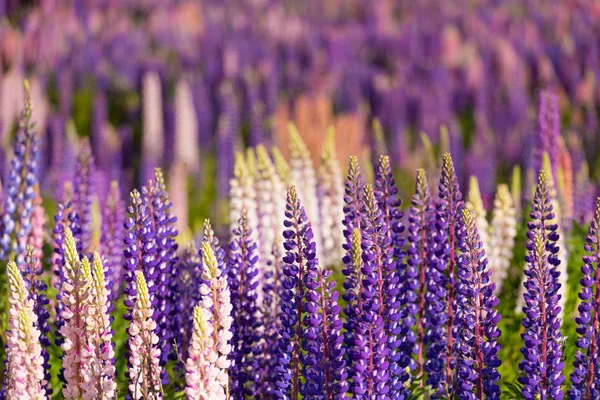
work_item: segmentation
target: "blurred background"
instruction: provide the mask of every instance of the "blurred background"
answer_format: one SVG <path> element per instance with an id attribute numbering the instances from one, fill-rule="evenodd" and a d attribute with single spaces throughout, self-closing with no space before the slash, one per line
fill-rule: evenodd
<path id="1" fill-rule="evenodd" d="M 189 209 L 177 210 L 180 223 L 194 225 L 210 214 L 219 222 L 226 222 L 225 206 L 235 151 L 260 144 L 279 147 L 287 154 L 287 123 L 293 120 L 317 161 L 327 128 L 336 128 L 336 150 L 343 169 L 349 154 L 358 154 L 364 159 L 387 152 L 392 158 L 404 199 L 410 195 L 415 167 L 435 164 L 435 154 L 450 150 L 463 186 L 471 175 L 478 177 L 484 202 L 489 210 L 497 182 L 507 182 L 514 166 L 521 166 L 525 182 L 531 181 L 533 164 L 532 149 L 538 127 L 537 113 L 540 89 L 548 88 L 557 95 L 561 119 L 560 153 L 574 193 L 575 217 L 584 220 L 591 213 L 598 174 L 598 113 L 600 66 L 600 3 L 593 1 L 472 1 L 264 0 L 193 1 L 185 0 L 44 0 L 34 1 L 0 0 L 0 149 L 5 156 L 0 168 L 5 169 L 9 148 L 23 100 L 23 79 L 30 79 L 37 128 L 42 137 L 42 190 L 60 197 L 63 182 L 71 180 L 80 144 L 89 136 L 97 166 L 99 186 L 117 178 L 125 192 L 147 181 L 156 166 L 164 167 L 175 204 L 190 195 Z"/>

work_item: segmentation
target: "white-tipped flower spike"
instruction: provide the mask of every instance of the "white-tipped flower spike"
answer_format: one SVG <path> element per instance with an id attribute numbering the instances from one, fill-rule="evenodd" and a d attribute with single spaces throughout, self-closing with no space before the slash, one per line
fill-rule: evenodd
<path id="1" fill-rule="evenodd" d="M 490 249 L 489 264 L 492 271 L 492 281 L 496 283 L 495 294 L 499 293 L 502 289 L 503 283 L 506 278 L 513 254 L 513 250 L 517 231 L 517 222 L 516 211 L 512 197 L 506 184 L 499 184 L 497 190 L 494 205 L 490 236 Z"/>
<path id="2" fill-rule="evenodd" d="M 7 376 L 8 382 L 6 383 L 7 391 L 6 395 L 8 400 L 27 399 L 46 399 L 44 374 L 42 348 L 39 340 L 40 332 L 36 327 L 37 317 L 33 310 L 33 300 L 28 298 L 28 291 L 24 280 L 16 264 L 11 260 L 7 267 L 9 294 L 9 310 L 6 354 L 8 371 Z"/>
<path id="3" fill-rule="evenodd" d="M 142 271 L 135 271 L 136 277 L 137 294 L 132 313 L 132 319 L 128 330 L 129 336 L 129 347 L 130 351 L 129 360 L 130 364 L 129 371 L 129 391 L 132 399 L 149 399 L 158 400 L 163 398 L 161 379 L 161 369 L 159 365 L 160 351 L 158 344 L 158 337 L 155 333 L 157 325 L 152 317 L 153 311 L 146 281 Z"/>
<path id="4" fill-rule="evenodd" d="M 107 400 L 115 398 L 116 385 L 115 380 L 115 368 L 113 364 L 114 350 L 112 342 L 112 332 L 110 324 L 110 315 L 108 309 L 108 297 L 109 293 L 106 286 L 103 264 L 99 253 L 96 251 L 90 277 L 88 266 L 83 267 L 91 281 L 91 298 L 85 319 L 86 333 L 87 342 L 82 354 L 82 373 L 84 378 L 83 395 L 83 400 Z M 88 262 L 84 258 L 84 265 Z"/>
<path id="5" fill-rule="evenodd" d="M 312 223 L 314 236 L 317 252 L 317 258 L 321 259 L 322 250 L 320 229 L 314 229 L 320 226 L 317 194 L 317 187 L 316 176 L 310 153 L 297 128 L 292 122 L 288 126 L 290 146 L 290 176 L 291 184 L 297 188 L 298 195 L 305 209 L 308 220 Z"/>
<path id="6" fill-rule="evenodd" d="M 331 127 L 328 132 L 320 159 L 317 177 L 317 189 L 319 205 L 318 209 L 320 214 L 319 218 L 321 239 L 322 243 L 322 258 L 323 265 L 331 265 L 340 264 L 342 259 L 343 219 L 344 192 L 343 179 L 338 162 L 335 149 L 335 131 Z"/>
<path id="7" fill-rule="evenodd" d="M 217 379 L 227 393 L 228 381 L 228 369 L 230 365 L 229 355 L 231 351 L 231 347 L 232 331 L 231 330 L 233 319 L 231 315 L 232 307 L 230 300 L 230 293 L 226 277 L 222 275 L 222 271 L 219 268 L 217 260 L 210 243 L 205 240 L 202 244 L 202 261 L 204 268 L 202 275 L 203 281 L 200 286 L 200 292 L 202 296 L 201 307 L 211 313 L 210 320 L 212 322 L 213 334 L 213 349 L 218 354 L 214 364 L 219 368 Z"/>
<path id="8" fill-rule="evenodd" d="M 191 173 L 196 173 L 199 171 L 198 134 L 198 125 L 196 113 L 193 102 L 192 92 L 187 81 L 182 79 L 176 84 L 175 92 L 175 159 L 184 164 Z"/>
<path id="9" fill-rule="evenodd" d="M 273 245 L 280 236 L 283 228 L 283 224 L 285 209 L 285 195 L 285 187 L 275 169 L 267 151 L 264 146 L 260 145 L 256 149 L 257 157 L 257 179 L 255 184 L 257 197 L 258 227 L 258 250 L 259 258 L 258 262 L 259 276 L 259 282 L 263 282 L 263 277 L 273 258 L 272 253 Z M 259 290 L 259 300 L 263 292 Z"/>
<path id="10" fill-rule="evenodd" d="M 213 329 L 210 311 L 200 305 L 194 308 L 194 323 L 192 337 L 189 348 L 189 357 L 186 363 L 186 387 L 185 392 L 189 399 L 194 400 L 222 400 L 226 399 L 225 388 L 220 382 L 221 369 L 216 365 L 220 355 L 214 349 Z"/>
<path id="11" fill-rule="evenodd" d="M 142 158 L 143 162 L 142 169 L 142 181 L 146 181 L 152 177 L 154 168 L 159 166 L 163 159 L 164 139 L 163 110 L 162 103 L 161 84 L 159 75 L 155 72 L 147 72 L 143 79 L 142 86 L 143 120 L 143 129 Z"/>
<path id="12" fill-rule="evenodd" d="M 84 379 L 82 372 L 82 364 L 81 355 L 86 344 L 85 336 L 85 318 L 90 299 L 89 263 L 87 260 L 81 261 L 77 253 L 76 242 L 71 230 L 67 227 L 65 231 L 65 242 L 64 247 L 65 255 L 64 278 L 61 289 L 62 301 L 64 307 L 61 313 L 64 323 L 60 330 L 65 342 L 61 346 L 64 353 L 62 362 L 63 372 L 66 383 L 62 394 L 65 399 L 80 399 L 83 394 Z"/>
<path id="13" fill-rule="evenodd" d="M 230 181 L 230 223 L 233 227 L 243 209 L 246 209 L 248 217 L 249 224 L 256 236 L 258 229 L 258 218 L 257 211 L 256 192 L 254 186 L 254 178 L 249 170 L 243 154 L 238 151 L 235 156 L 234 171 L 233 177 Z"/>
<path id="14" fill-rule="evenodd" d="M 491 254 L 490 247 L 489 224 L 486 218 L 487 214 L 487 211 L 484 206 L 481 196 L 478 180 L 475 176 L 470 176 L 469 189 L 467 199 L 465 206 L 471 213 L 473 217 L 481 239 L 486 254 Z"/>

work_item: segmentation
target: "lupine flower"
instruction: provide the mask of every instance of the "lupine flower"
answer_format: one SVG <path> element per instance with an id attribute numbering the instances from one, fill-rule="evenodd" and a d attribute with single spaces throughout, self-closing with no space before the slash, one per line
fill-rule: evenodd
<path id="1" fill-rule="evenodd" d="M 475 219 L 480 237 L 483 244 L 483 248 L 487 254 L 491 254 L 489 229 L 490 227 L 487 218 L 487 210 L 486 210 L 482 199 L 478 181 L 475 176 L 471 176 L 469 182 L 469 188 L 465 206 L 472 214 Z"/>
<path id="2" fill-rule="evenodd" d="M 579 295 L 581 302 L 578 307 L 579 315 L 575 319 L 578 335 L 576 343 L 577 349 L 575 355 L 574 370 L 571 375 L 572 386 L 568 393 L 570 399 L 576 400 L 581 399 L 590 400 L 600 397 L 600 362 L 598 354 L 600 344 L 598 330 L 600 318 L 600 298 L 598 294 L 600 289 L 600 273 L 598 269 L 600 236 L 600 198 L 596 204 L 596 211 L 591 223 L 586 240 L 585 249 L 587 253 L 583 258 L 581 287 Z"/>
<path id="3" fill-rule="evenodd" d="M 546 173 L 541 172 L 539 178 L 528 225 L 528 237 L 525 273 L 526 277 L 523 311 L 525 315 L 522 323 L 525 331 L 522 335 L 524 346 L 521 350 L 524 357 L 519 366 L 522 373 L 518 380 L 523 386 L 523 395 L 525 399 L 556 399 L 561 400 L 564 396 L 562 385 L 564 381 L 562 354 L 562 336 L 560 332 L 559 284 L 558 279 L 560 273 L 557 268 L 559 263 L 557 243 L 558 237 L 552 203 L 548 190 Z"/>
<path id="4" fill-rule="evenodd" d="M 156 72 L 147 72 L 143 78 L 142 85 L 143 134 L 142 151 L 142 167 L 141 177 L 143 182 L 147 181 L 152 175 L 155 168 L 160 166 L 163 162 L 164 134 L 163 109 L 160 77 Z"/>
<path id="5" fill-rule="evenodd" d="M 258 392 L 259 368 L 259 343 L 261 336 L 259 331 L 261 327 L 257 305 L 258 279 L 256 248 L 256 243 L 253 239 L 246 211 L 243 209 L 240 217 L 232 232 L 233 236 L 230 244 L 229 269 L 229 279 L 232 302 L 233 329 L 232 348 L 232 364 L 230 375 L 232 397 L 244 400 L 248 396 L 255 398 Z"/>
<path id="6" fill-rule="evenodd" d="M 199 173 L 199 162 L 198 125 L 196 111 L 194 107 L 192 92 L 189 83 L 182 79 L 178 81 L 175 90 L 175 136 L 174 151 L 176 160 L 184 164 L 186 168 L 195 174 Z"/>
<path id="7" fill-rule="evenodd" d="M 310 153 L 298 130 L 294 124 L 288 125 L 290 150 L 290 158 L 289 162 L 290 168 L 290 176 L 291 184 L 295 185 L 297 189 L 299 198 L 301 199 L 304 205 L 308 219 L 314 223 L 315 227 L 320 226 L 318 205 L 317 198 L 317 180 Z M 320 255 L 321 250 L 321 238 L 319 230 L 314 230 L 315 238 L 318 255 Z"/>
<path id="8" fill-rule="evenodd" d="M 407 297 L 407 311 L 412 311 L 415 306 L 417 311 L 414 324 L 417 328 L 417 336 L 415 340 L 416 350 L 416 371 L 419 376 L 423 374 L 424 356 L 424 330 L 427 324 L 425 320 L 426 316 L 426 298 L 428 275 L 428 261 L 431 257 L 432 245 L 430 234 L 433 228 L 435 215 L 433 204 L 424 169 L 418 169 L 414 194 L 412 198 L 409 219 L 408 235 L 407 260 L 408 267 L 404 284 L 412 287 L 417 296 L 413 298 Z"/>
<path id="9" fill-rule="evenodd" d="M 236 222 L 244 209 L 246 210 L 249 225 L 256 239 L 258 228 L 257 199 L 255 187 L 255 182 L 242 153 L 238 152 L 235 156 L 234 173 L 229 185 L 229 198 L 230 204 L 229 213 L 230 223 L 233 228 Z"/>
<path id="10" fill-rule="evenodd" d="M 491 271 L 489 268 L 482 241 L 478 233 L 478 228 L 473 214 L 467 210 L 463 210 L 463 219 L 460 223 L 464 233 L 461 237 L 460 249 L 462 253 L 459 258 L 457 270 L 458 283 L 457 290 L 457 318 L 459 329 L 457 344 L 456 393 L 459 399 L 500 399 L 500 388 L 498 384 L 500 377 L 497 369 L 501 363 L 498 358 L 498 354 L 500 347 L 497 341 L 500 334 L 497 324 L 501 317 L 495 309 L 499 301 L 493 293 L 494 285 L 490 280 Z"/>
<path id="11" fill-rule="evenodd" d="M 460 239 L 457 229 L 458 220 L 464 207 L 462 196 L 455 173 L 451 157 L 446 152 L 443 159 L 442 173 L 439 186 L 439 193 L 440 201 L 437 205 L 434 240 L 434 257 L 431 261 L 430 276 L 428 283 L 428 298 L 427 317 L 429 324 L 426 340 L 428 346 L 426 368 L 428 375 L 428 383 L 439 392 L 451 394 L 455 361 L 455 341 L 458 331 L 458 327 L 454 317 L 456 312 L 456 274 L 457 252 Z M 441 320 L 445 325 L 444 329 L 440 325 Z"/>
<path id="12" fill-rule="evenodd" d="M 200 286 L 200 292 L 202 299 L 200 304 L 202 308 L 210 312 L 210 320 L 212 325 L 213 351 L 216 356 L 214 360 L 215 364 L 220 370 L 216 379 L 227 393 L 229 381 L 228 370 L 231 364 L 230 360 L 233 319 L 231 315 L 232 311 L 232 307 L 230 297 L 230 292 L 227 281 L 227 277 L 222 270 L 210 242 L 204 241 L 202 244 L 202 260 L 203 266 L 202 277 L 203 281 Z"/>
<path id="13" fill-rule="evenodd" d="M 9 261 L 7 267 L 9 295 L 8 301 L 9 305 L 7 340 L 7 375 L 5 385 L 7 399 L 29 399 L 42 400 L 47 398 L 44 365 L 44 359 L 40 342 L 40 332 L 36 325 L 37 317 L 34 311 L 34 301 L 30 298 L 25 282 L 17 266 L 13 261 Z"/>
<path id="14" fill-rule="evenodd" d="M 502 290 L 504 280 L 506 279 L 512 258 L 515 239 L 517 232 L 517 218 L 513 200 L 507 185 L 501 183 L 497 189 L 494 205 L 490 235 L 490 244 L 489 249 L 490 253 L 489 260 L 490 268 L 492 272 L 491 277 L 492 281 L 496 284 L 495 291 L 496 294 Z"/>
<path id="15" fill-rule="evenodd" d="M 81 142 L 81 147 L 77 161 L 77 165 L 74 183 L 74 191 L 73 206 L 79 217 L 81 229 L 81 239 L 83 248 L 86 253 L 90 251 L 92 242 L 92 209 L 96 196 L 94 177 L 95 171 L 94 158 L 89 140 L 87 138 Z"/>
<path id="16" fill-rule="evenodd" d="M 90 288 L 91 282 L 87 281 L 90 273 L 85 270 L 90 268 L 89 262 L 86 257 L 82 260 L 78 256 L 77 246 L 73 234 L 69 228 L 65 228 L 64 247 L 65 262 L 64 269 L 64 278 L 61 289 L 61 301 L 63 305 L 61 316 L 65 323 L 59 328 L 64 341 L 61 346 L 64 353 L 62 363 L 64 377 L 66 384 L 62 393 L 65 399 L 79 399 L 83 394 L 84 380 L 81 355 L 86 344 L 85 325 L 85 320 L 90 301 Z"/>
<path id="17" fill-rule="evenodd" d="M 160 338 L 156 335 L 157 325 L 153 318 L 152 298 L 142 271 L 136 270 L 132 292 L 136 293 L 131 313 L 131 321 L 128 329 L 129 365 L 128 371 L 129 383 L 129 393 L 132 399 L 146 399 L 159 400 L 163 398 L 163 393 L 161 379 L 161 369 L 159 362 L 161 350 L 158 346 Z"/>
<path id="18" fill-rule="evenodd" d="M 269 267 L 274 265 L 272 258 L 273 245 L 276 241 L 281 242 L 279 237 L 285 210 L 285 199 L 281 194 L 285 189 L 279 175 L 277 174 L 267 151 L 263 146 L 259 146 L 256 151 L 257 155 L 256 200 L 258 216 L 258 249 L 259 281 L 263 282 L 266 276 L 269 272 Z"/>
<path id="19" fill-rule="evenodd" d="M 114 359 L 114 348 L 111 341 L 112 337 L 111 323 L 108 305 L 109 292 L 104 273 L 104 266 L 100 254 L 96 251 L 91 270 L 87 270 L 87 280 L 91 282 L 90 293 L 90 301 L 87 308 L 85 318 L 85 326 L 86 342 L 83 347 L 81 357 L 82 376 L 84 381 L 82 398 L 86 400 L 108 400 L 114 398 L 116 389 Z"/>
<path id="20" fill-rule="evenodd" d="M 511 179 L 511 183 L 510 192 L 513 199 L 517 217 L 521 216 L 521 202 L 522 198 L 521 181 L 521 169 L 518 165 L 513 168 Z"/>
<path id="21" fill-rule="evenodd" d="M 194 318 L 193 331 L 189 351 L 189 357 L 186 363 L 186 387 L 185 392 L 189 399 L 196 400 L 223 400 L 227 399 L 224 388 L 220 381 L 222 372 L 221 368 L 217 364 L 219 357 L 214 347 L 213 332 L 213 327 L 210 311 L 199 305 L 195 307 L 193 312 Z"/>
<path id="22" fill-rule="evenodd" d="M 218 120 L 216 137 L 217 135 L 217 191 L 223 198 L 226 197 L 228 190 L 228 181 L 231 177 L 233 164 L 233 152 L 235 140 L 240 131 L 240 114 L 238 101 L 234 83 L 230 80 L 224 80 L 221 84 L 218 90 L 218 102 L 221 109 L 221 114 Z"/>
<path id="23" fill-rule="evenodd" d="M 42 268 L 42 260 L 44 256 L 44 251 L 43 247 L 45 242 L 45 234 L 46 236 L 45 225 L 47 220 L 44 208 L 42 204 L 42 198 L 39 192 L 39 185 L 34 186 L 35 195 L 33 202 L 33 211 L 31 217 L 31 230 L 27 239 L 27 247 L 33 247 L 33 256 L 34 256 L 38 265 L 36 267 L 40 269 Z"/>
<path id="24" fill-rule="evenodd" d="M 277 174 L 284 185 L 286 187 L 292 184 L 290 166 L 286 160 L 280 149 L 276 145 L 272 149 L 273 160 Z"/>
<path id="25" fill-rule="evenodd" d="M 408 300 L 415 297 L 414 289 L 409 282 L 405 284 L 400 279 L 407 279 L 407 266 L 403 261 L 405 257 L 402 219 L 401 202 L 390 165 L 389 156 L 380 156 L 375 177 L 375 195 L 378 206 L 382 214 L 382 220 L 385 227 L 381 233 L 387 236 L 381 243 L 381 253 L 384 265 L 383 270 L 383 297 L 385 304 L 385 328 L 388 339 L 390 370 L 390 396 L 399 399 L 405 398 L 408 394 L 403 388 L 405 383 L 409 378 L 406 368 L 414 369 L 413 351 L 415 336 L 411 329 L 415 309 L 409 310 L 406 307 Z M 373 221 L 371 227 L 373 231 L 373 241 L 380 240 L 375 237 L 380 229 Z"/>
<path id="26" fill-rule="evenodd" d="M 321 261 L 323 266 L 327 266 L 339 264 L 342 257 L 342 234 L 343 228 L 342 221 L 344 217 L 342 210 L 344 192 L 342 179 L 335 149 L 335 133 L 332 127 L 327 135 L 321 156 L 317 176 L 317 188 L 319 219 L 320 224 L 319 228 L 323 247 L 321 253 L 323 257 Z"/>
<path id="27" fill-rule="evenodd" d="M 369 347 L 368 363 L 361 374 L 354 374 L 354 392 L 360 391 L 369 397 L 376 396 L 385 396 L 390 390 L 388 382 L 390 378 L 388 369 L 389 365 L 388 354 L 389 356 L 388 338 L 386 334 L 386 285 L 385 278 L 389 278 L 389 273 L 386 269 L 386 259 L 392 255 L 386 249 L 390 243 L 387 234 L 388 226 L 384 221 L 382 212 L 379 207 L 371 184 L 367 183 L 364 188 L 364 207 L 362 211 L 364 227 L 362 231 L 362 252 L 363 264 L 361 272 L 363 276 L 362 287 L 363 309 L 360 322 L 355 334 L 355 345 L 359 348 Z"/>
<path id="28" fill-rule="evenodd" d="M 538 118 L 538 130 L 535 138 L 534 157 L 534 171 L 539 171 L 542 167 L 542 159 L 544 153 L 548 153 L 552 167 L 552 173 L 554 178 L 556 178 L 556 171 L 558 167 L 559 155 L 560 119 L 557 97 L 550 89 L 545 89 L 540 92 Z"/>
<path id="29" fill-rule="evenodd" d="M 124 248 L 123 244 L 125 215 L 125 206 L 122 200 L 119 185 L 117 181 L 112 181 L 110 187 L 108 195 L 103 208 L 102 219 L 101 239 L 100 243 L 105 262 L 105 275 L 109 291 L 109 298 L 110 302 L 119 297 L 122 288 L 123 272 L 123 252 Z"/>

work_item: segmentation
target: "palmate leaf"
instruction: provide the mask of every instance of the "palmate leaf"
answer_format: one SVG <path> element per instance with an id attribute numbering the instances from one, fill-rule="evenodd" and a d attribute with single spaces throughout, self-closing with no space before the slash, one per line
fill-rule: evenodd
<path id="1" fill-rule="evenodd" d="M 505 384 L 505 389 L 503 393 L 506 398 L 510 400 L 523 400 L 524 398 L 522 393 L 523 389 L 523 385 L 519 383 L 516 383 L 510 382 Z"/>

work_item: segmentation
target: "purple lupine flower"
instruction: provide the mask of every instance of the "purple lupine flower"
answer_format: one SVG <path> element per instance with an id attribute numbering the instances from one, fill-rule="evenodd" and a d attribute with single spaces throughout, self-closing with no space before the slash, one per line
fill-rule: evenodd
<path id="1" fill-rule="evenodd" d="M 416 369 L 418 377 L 423 374 L 424 360 L 424 342 L 426 322 L 426 301 L 428 264 L 431 254 L 432 242 L 430 236 L 433 228 L 435 216 L 433 204 L 424 169 L 418 169 L 414 194 L 411 201 L 408 232 L 407 263 L 406 276 L 402 279 L 404 285 L 411 289 L 415 296 L 406 296 L 406 313 L 416 318 L 414 323 L 417 327 L 417 336 L 414 341 L 416 353 Z"/>
<path id="2" fill-rule="evenodd" d="M 315 246 L 311 241 L 312 233 L 304 208 L 301 204 L 295 187 L 293 186 L 287 191 L 287 196 L 283 236 L 285 253 L 283 270 L 281 299 L 280 306 L 280 319 L 279 362 L 277 378 L 275 385 L 275 394 L 277 398 L 284 399 L 290 398 L 294 400 L 299 400 L 301 380 L 301 360 L 302 316 L 305 311 L 306 306 L 304 298 L 305 287 L 305 275 L 308 261 L 307 253 L 314 259 L 315 255 L 314 250 L 306 247 L 310 245 Z"/>
<path id="3" fill-rule="evenodd" d="M 162 165 L 164 158 L 164 150 L 165 140 L 161 86 L 160 76 L 155 72 L 148 72 L 143 76 L 142 89 L 143 132 L 141 177 L 144 182 L 152 177 L 154 169 Z"/>
<path id="4" fill-rule="evenodd" d="M 89 139 L 87 138 L 81 142 L 81 147 L 77 161 L 77 167 L 74 182 L 74 191 L 73 204 L 74 208 L 79 215 L 81 231 L 81 240 L 84 252 L 87 253 L 91 251 L 92 229 L 92 207 L 95 195 L 94 176 L 95 171 L 94 160 Z"/>
<path id="5" fill-rule="evenodd" d="M 564 381 L 562 354 L 563 337 L 560 331 L 561 320 L 558 316 L 561 310 L 558 304 L 560 296 L 558 293 L 560 286 L 558 282 L 559 272 L 557 268 L 560 262 L 557 256 L 559 250 L 556 243 L 559 238 L 551 199 L 548 190 L 546 173 L 540 173 L 528 224 L 528 237 L 525 273 L 526 277 L 524 298 L 525 302 L 523 309 L 525 316 L 522 323 L 525 331 L 522 335 L 524 346 L 521 350 L 524 357 L 519 366 L 522 373 L 518 380 L 523 386 L 523 395 L 525 399 L 554 399 L 561 400 L 564 396 L 562 385 Z"/>
<path id="6" fill-rule="evenodd" d="M 600 361 L 598 357 L 598 352 L 600 344 L 598 329 L 600 322 L 600 272 L 597 265 L 600 260 L 600 199 L 597 199 L 595 214 L 591 222 L 586 240 L 585 249 L 587 253 L 583 258 L 581 287 L 579 295 L 581 302 L 578 307 L 579 314 L 576 318 L 578 337 L 576 343 L 578 349 L 575 354 L 574 370 L 571 375 L 572 387 L 569 391 L 569 399 L 591 400 L 600 397 Z"/>
<path id="7" fill-rule="evenodd" d="M 232 314 L 234 322 L 233 326 L 232 357 L 233 361 L 230 374 L 231 383 L 230 388 L 232 398 L 243 400 L 247 398 L 256 398 L 259 388 L 257 384 L 260 378 L 259 364 L 260 352 L 259 342 L 261 338 L 260 329 L 260 320 L 257 304 L 258 278 L 257 257 L 256 253 L 257 247 L 256 243 L 252 236 L 252 231 L 248 224 L 248 217 L 245 209 L 243 209 L 240 218 L 232 231 L 233 235 L 230 245 L 229 266 L 229 281 L 233 307 Z"/>
<path id="8" fill-rule="evenodd" d="M 34 129 L 34 123 L 32 119 L 32 107 L 28 84 L 25 81 L 25 100 L 19 123 L 14 146 L 14 153 L 7 175 L 4 179 L 2 216 L 0 223 L 0 259 L 6 261 L 14 257 L 20 268 L 24 263 L 27 238 L 31 230 L 31 217 L 34 209 L 33 202 L 35 195 L 35 187 L 38 182 L 38 164 L 39 153 L 38 136 Z M 6 290 L 4 280 L 5 273 L 2 269 L 2 288 Z"/>
<path id="9" fill-rule="evenodd" d="M 101 239 L 100 242 L 105 262 L 104 263 L 106 269 L 105 274 L 109 291 L 109 300 L 111 303 L 111 310 L 114 306 L 113 301 L 118 298 L 121 292 L 123 275 L 123 246 L 124 230 L 123 226 L 125 219 L 125 206 L 121 196 L 121 192 L 117 181 L 112 181 L 110 187 L 108 195 L 103 208 L 102 217 Z"/>
<path id="10" fill-rule="evenodd" d="M 364 188 L 364 207 L 362 211 L 364 227 L 362 231 L 362 252 L 363 264 L 361 272 L 363 276 L 362 289 L 363 310 L 361 314 L 361 321 L 355 335 L 355 345 L 359 348 L 368 346 L 369 352 L 368 364 L 362 374 L 355 374 L 353 378 L 355 382 L 354 391 L 361 390 L 367 396 L 385 396 L 389 391 L 389 347 L 385 329 L 386 307 L 385 279 L 387 275 L 386 266 L 386 249 L 389 245 L 389 240 L 387 234 L 388 226 L 379 207 L 371 184 L 367 183 Z"/>
<path id="11" fill-rule="evenodd" d="M 406 313 L 406 304 L 408 299 L 415 296 L 413 289 L 399 280 L 406 278 L 407 266 L 403 261 L 405 257 L 402 219 L 401 202 L 390 165 L 389 156 L 380 156 L 375 177 L 375 189 L 374 193 L 386 227 L 386 240 L 387 246 L 382 246 L 382 256 L 385 264 L 383 277 L 384 281 L 383 287 L 385 306 L 385 328 L 388 342 L 390 369 L 390 397 L 397 399 L 404 399 L 408 394 L 404 388 L 404 383 L 410 378 L 406 368 L 414 369 L 413 351 L 415 336 L 411 328 L 413 321 L 412 317 L 413 311 Z"/>
<path id="12" fill-rule="evenodd" d="M 437 204 L 433 256 L 430 262 L 428 285 L 427 326 L 426 343 L 428 347 L 425 369 L 428 373 L 428 382 L 440 395 L 446 393 L 451 394 L 455 359 L 454 351 L 457 326 L 454 317 L 456 310 L 456 288 L 455 275 L 459 237 L 456 229 L 458 219 L 464 207 L 461 194 L 450 155 L 446 153 L 443 158 L 443 164 L 439 187 L 439 194 L 440 202 Z"/>
<path id="13" fill-rule="evenodd" d="M 233 171 L 233 151 L 234 139 L 239 134 L 240 126 L 239 104 L 238 103 L 234 86 L 231 82 L 227 81 L 222 84 L 219 90 L 219 103 L 221 110 L 218 123 L 217 132 L 217 162 L 218 166 L 217 175 L 217 182 L 218 192 L 221 198 L 226 198 L 228 191 L 228 183 Z"/>
<path id="14" fill-rule="evenodd" d="M 495 309 L 498 304 L 498 300 L 494 294 L 495 284 L 491 282 L 491 273 L 474 217 L 469 211 L 463 209 L 463 214 L 459 229 L 464 230 L 459 243 L 461 254 L 458 261 L 457 272 L 458 283 L 457 288 L 457 320 L 459 328 L 459 334 L 457 338 L 456 395 L 461 399 L 500 399 L 500 388 L 498 384 L 500 377 L 497 369 L 501 363 L 497 356 L 500 349 L 497 339 L 501 335 L 497 325 L 501 317 Z"/>
<path id="15" fill-rule="evenodd" d="M 534 171 L 538 171 L 542 169 L 542 158 L 544 153 L 548 153 L 552 169 L 553 176 L 556 181 L 556 173 L 559 163 L 560 118 L 557 97 L 550 89 L 545 89 L 540 92 L 538 118 L 538 130 L 535 137 L 534 158 Z"/>

